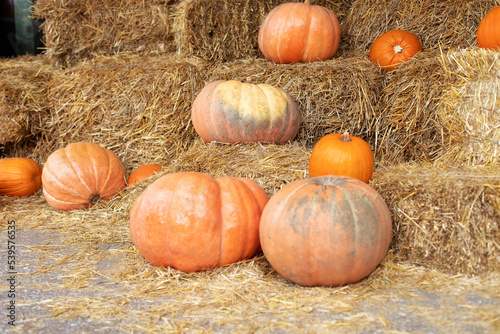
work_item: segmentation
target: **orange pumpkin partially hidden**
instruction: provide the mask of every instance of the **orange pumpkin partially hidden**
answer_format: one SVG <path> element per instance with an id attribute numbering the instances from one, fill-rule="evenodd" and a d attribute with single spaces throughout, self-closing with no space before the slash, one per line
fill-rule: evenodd
<path id="1" fill-rule="evenodd" d="M 492 50 L 500 50 L 500 5 L 490 10 L 483 18 L 478 27 L 477 36 L 477 45 L 481 48 Z"/>
<path id="2" fill-rule="evenodd" d="M 418 38 L 410 32 L 402 30 L 391 30 L 381 35 L 373 42 L 369 52 L 369 58 L 379 64 L 384 70 L 391 71 L 414 56 L 418 52 L 422 50 L 422 46 Z"/>
<path id="3" fill-rule="evenodd" d="M 271 10 L 260 27 L 258 38 L 258 44 L 261 51 L 266 58 L 279 64 L 318 61 L 330 59 L 334 56 L 339 46 L 340 38 L 340 25 L 336 16 L 332 11 L 322 6 L 310 5 L 308 0 L 303 3 L 285 3 L 278 6 Z"/>
<path id="4" fill-rule="evenodd" d="M 195 272 L 236 262 L 253 256 L 259 248 L 259 223 L 262 211 L 269 197 L 254 181 L 244 178 L 221 177 L 216 179 L 206 174 L 194 172 L 179 172 L 164 175 L 152 183 L 134 202 L 130 217 L 130 233 L 136 247 L 151 264 L 158 266 L 172 267 L 185 272 Z"/>
<path id="5" fill-rule="evenodd" d="M 32 195 L 40 189 L 42 182 L 42 170 L 38 164 L 34 160 L 27 158 L 6 158 L 0 160 L 0 195 L 6 195 L 16 197 L 23 197 Z"/>
<path id="6" fill-rule="evenodd" d="M 50 206 L 61 211 L 88 208 L 101 199 L 107 199 L 118 193 L 125 185 L 125 173 L 123 165 L 117 156 L 111 151 L 96 144 L 90 143 L 72 143 L 63 148 L 58 149 L 49 156 L 43 168 L 42 176 L 43 192 L 46 200 Z"/>
<path id="7" fill-rule="evenodd" d="M 392 222 L 390 212 L 383 198 L 371 187 L 365 183 L 353 178 L 342 176 L 330 176 L 303 179 L 288 184 L 272 196 L 265 208 L 261 218 L 260 229 L 261 246 L 265 256 L 275 270 L 290 281 L 306 286 L 337 286 L 357 282 L 370 274 L 384 258 L 388 250 L 392 234 Z"/>
<path id="8" fill-rule="evenodd" d="M 309 176 L 312 177 L 330 175 L 342 175 L 356 178 L 366 183 L 371 179 L 374 169 L 374 159 L 372 151 L 369 145 L 363 139 L 351 135 L 347 132 L 343 134 L 335 133 L 327 135 L 320 139 L 313 149 L 309 162 Z"/>
<path id="9" fill-rule="evenodd" d="M 162 170 L 162 166 L 155 164 L 146 164 L 148 165 L 143 165 L 134 170 L 129 176 L 127 180 L 127 185 L 129 186 L 133 184 L 137 183 L 149 177 Z"/>

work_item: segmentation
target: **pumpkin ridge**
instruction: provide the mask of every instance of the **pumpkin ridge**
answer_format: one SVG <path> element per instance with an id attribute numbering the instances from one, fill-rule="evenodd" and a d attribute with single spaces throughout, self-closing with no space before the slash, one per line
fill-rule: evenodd
<path id="1" fill-rule="evenodd" d="M 108 172 L 104 184 L 103 182 L 103 186 L 98 191 L 98 196 L 102 195 L 111 177 L 112 168 L 111 167 L 110 151 L 104 150 L 105 151 L 108 163 L 107 164 Z M 95 169 L 95 165 L 97 164 L 93 164 L 95 173 L 96 175 L 96 180 L 98 174 L 96 170 Z M 97 187 L 97 183 L 96 181 L 96 185 Z"/>
<path id="2" fill-rule="evenodd" d="M 276 49 L 280 64 L 281 62 L 282 64 L 282 59 L 280 49 L 281 51 L 281 49 L 280 45 L 282 40 L 281 35 L 283 31 L 283 26 L 289 21 L 289 17 L 294 13 L 296 8 L 297 8 L 297 4 L 294 4 L 294 7 L 292 11 L 287 13 L 286 19 L 282 19 L 281 22 L 281 24 L 278 30 L 277 43 Z"/>
<path id="3" fill-rule="evenodd" d="M 88 191 L 90 195 L 91 196 L 86 199 L 90 200 L 95 194 L 93 194 L 93 193 L 87 184 L 87 182 L 83 180 L 81 176 L 80 177 L 79 169 L 76 168 L 72 160 L 68 155 L 68 154 L 70 150 L 68 149 L 64 149 L 63 151 L 67 161 L 69 162 L 69 165 L 72 169 L 74 173 L 77 177 L 81 184 L 85 185 L 84 186 Z M 70 147 L 69 144 L 68 147 Z"/>
<path id="4" fill-rule="evenodd" d="M 214 119 L 214 116 L 215 112 L 213 111 L 214 101 L 217 101 L 217 95 L 216 93 L 218 89 L 217 86 L 219 85 L 215 85 L 213 90 L 209 92 L 210 101 L 209 102 L 209 111 L 210 115 L 211 127 L 206 127 L 207 131 L 210 135 L 212 141 L 216 140 L 215 137 L 215 133 L 217 132 L 217 128 L 216 123 Z M 216 105 L 219 102 L 215 102 Z"/>
<path id="5" fill-rule="evenodd" d="M 350 195 L 348 191 L 346 191 L 345 187 L 339 187 L 341 190 L 346 200 L 349 205 L 350 211 L 349 217 L 353 217 L 354 233 L 354 249 L 351 253 L 352 256 L 355 257 L 358 251 L 359 235 L 360 230 L 359 227 L 359 218 L 356 212 L 355 206 Z"/>
<path id="6" fill-rule="evenodd" d="M 219 205 L 218 211 L 219 215 L 219 217 L 218 221 L 222 222 L 221 223 L 221 224 L 220 233 L 221 231 L 220 241 L 219 254 L 218 265 L 220 266 L 223 260 L 224 248 L 224 239 L 225 221 L 223 213 L 223 204 L 221 192 L 221 187 L 218 181 L 216 180 L 218 190 L 217 193 Z"/>
<path id="7" fill-rule="evenodd" d="M 309 14 L 310 10 L 315 10 L 314 6 L 308 5 L 312 7 L 307 7 L 307 14 L 303 15 L 309 20 L 306 23 L 307 28 L 307 32 L 305 40 L 307 41 L 307 43 L 304 47 L 301 53 L 302 55 L 301 57 L 303 62 L 307 60 L 305 58 L 307 54 L 308 56 L 309 46 L 312 41 L 309 37 L 311 32 L 311 27 L 312 15 Z M 311 59 L 307 59 L 308 62 Z"/>
<path id="8" fill-rule="evenodd" d="M 85 200 L 89 199 L 88 198 L 82 194 L 75 191 L 75 189 L 73 188 L 68 187 L 65 183 L 61 182 L 57 177 L 58 174 L 54 174 L 50 167 L 52 165 L 48 164 L 44 164 L 44 169 L 47 171 L 44 173 L 49 173 L 51 182 L 57 183 L 60 187 L 60 189 L 66 192 L 70 192 L 73 196 L 77 196 Z M 51 188 L 50 186 L 49 189 Z"/>
<path id="9" fill-rule="evenodd" d="M 294 189 L 291 193 L 289 193 L 285 199 L 283 199 L 276 211 L 274 219 L 274 225 L 275 227 L 278 219 L 279 217 L 280 219 L 281 214 L 281 210 L 282 212 L 284 206 L 286 205 L 288 201 L 296 192 L 302 188 L 306 187 L 311 183 L 307 182 Z"/>
<path id="10" fill-rule="evenodd" d="M 166 250 L 171 263 L 172 263 L 172 267 L 176 268 L 174 257 L 170 248 L 169 236 L 169 232 L 170 222 L 169 222 L 165 224 L 165 240 Z M 168 201 L 168 212 L 171 212 L 172 201 Z M 140 207 L 142 206 L 142 202 L 147 196 L 148 195 L 144 195 L 144 196 L 141 200 L 141 202 L 137 205 Z M 179 182 L 182 178 L 182 175 L 179 179 Z M 172 195 L 174 196 L 175 192 L 175 190 Z"/>
<path id="11" fill-rule="evenodd" d="M 274 122 L 273 121 L 274 117 L 271 117 L 275 115 L 273 115 L 269 112 L 269 115 L 268 120 L 269 126 L 267 127 L 267 131 L 266 136 L 270 136 L 268 135 L 273 132 L 273 126 L 272 126 Z M 260 85 L 255 86 L 260 90 L 265 97 L 267 106 L 269 107 L 271 105 L 269 96 L 266 91 L 267 90 L 263 89 Z M 288 123 L 286 122 L 282 122 L 282 127 L 286 124 Z M 280 131 L 280 140 L 282 137 L 282 131 Z M 270 107 L 269 110 L 270 111 L 271 111 Z"/>

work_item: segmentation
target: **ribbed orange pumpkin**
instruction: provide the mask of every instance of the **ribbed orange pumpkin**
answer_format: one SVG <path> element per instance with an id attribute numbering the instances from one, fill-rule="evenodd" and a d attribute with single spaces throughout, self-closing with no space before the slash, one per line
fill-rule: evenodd
<path id="1" fill-rule="evenodd" d="M 251 84 L 233 80 L 227 81 L 219 80 L 211 83 L 204 87 L 195 99 L 192 109 L 192 120 L 195 130 L 202 139 L 209 142 L 213 141 L 225 143 L 248 142 L 269 142 L 282 144 L 292 139 L 297 135 L 300 124 L 300 113 L 297 105 L 291 96 L 282 90 L 266 84 Z"/>
<path id="2" fill-rule="evenodd" d="M 146 164 L 148 165 L 143 165 L 134 170 L 129 176 L 127 180 L 127 185 L 129 186 L 133 184 L 137 183 L 149 177 L 162 170 L 162 166 L 155 164 Z"/>
<path id="3" fill-rule="evenodd" d="M 391 30 L 381 35 L 373 42 L 369 52 L 369 58 L 379 64 L 384 70 L 391 71 L 414 56 L 418 52 L 422 50 L 422 46 L 418 38 L 413 33 L 402 30 Z"/>
<path id="4" fill-rule="evenodd" d="M 254 181 L 244 178 L 221 177 L 216 179 L 206 174 L 194 172 L 179 172 L 164 175 L 152 183 L 134 202 L 130 217 L 130 229 L 132 240 L 138 249 L 151 264 L 158 266 L 172 267 L 185 272 L 195 272 L 236 262 L 253 256 L 259 248 L 259 222 L 262 211 L 269 197 Z"/>
<path id="5" fill-rule="evenodd" d="M 493 50 L 497 50 L 500 49 L 500 5 L 490 10 L 483 18 L 478 27 L 477 36 L 477 45 L 481 48 Z"/>
<path id="6" fill-rule="evenodd" d="M 330 175 L 342 175 L 356 178 L 364 182 L 368 183 L 373 174 L 374 168 L 374 159 L 372 151 L 369 145 L 362 139 L 355 136 L 350 136 L 347 132 L 343 134 L 335 133 L 327 135 L 320 139 L 313 149 L 309 162 L 309 176 L 312 177 Z"/>
<path id="7" fill-rule="evenodd" d="M 384 258 L 388 250 L 392 234 L 392 222 L 389 210 L 382 197 L 370 186 L 356 179 L 343 176 L 330 176 L 303 179 L 293 182 L 285 186 L 271 197 L 262 214 L 260 226 L 260 234 L 261 246 L 265 256 L 275 270 L 290 281 L 306 286 L 336 286 L 357 282 L 370 274 Z"/>
<path id="8" fill-rule="evenodd" d="M 32 195 L 40 189 L 42 182 L 42 171 L 39 165 L 34 160 L 27 158 L 6 158 L 0 160 L 0 195 L 5 195 L 17 197 L 23 197 Z"/>
<path id="9" fill-rule="evenodd" d="M 308 0 L 303 3 L 285 3 L 278 6 L 271 10 L 260 27 L 258 39 L 258 44 L 261 51 L 267 59 L 281 64 L 290 63 L 320 61 L 332 58 L 335 54 L 339 46 L 340 38 L 340 26 L 337 18 L 331 10 L 321 6 L 310 5 Z"/>
<path id="10" fill-rule="evenodd" d="M 43 168 L 42 176 L 43 192 L 46 200 L 50 206 L 61 211 L 88 208 L 101 199 L 107 199 L 118 193 L 126 185 L 124 167 L 119 159 L 113 152 L 94 143 L 72 143 L 53 152 L 48 158 Z"/>

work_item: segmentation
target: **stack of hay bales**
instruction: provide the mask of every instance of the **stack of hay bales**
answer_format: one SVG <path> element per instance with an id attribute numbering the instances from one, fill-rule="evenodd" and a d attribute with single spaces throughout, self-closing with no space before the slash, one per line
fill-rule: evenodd
<path id="1" fill-rule="evenodd" d="M 55 65 L 63 64 L 66 68 L 55 74 L 50 81 L 45 108 L 50 111 L 43 120 L 43 141 L 31 153 L 42 162 L 52 150 L 76 141 L 92 141 L 113 150 L 122 160 L 128 171 L 144 163 L 157 162 L 165 165 L 167 171 L 194 170 L 212 174 L 253 177 L 271 195 L 284 184 L 307 176 L 308 158 L 314 144 L 326 133 L 348 131 L 366 140 L 375 152 L 376 172 L 371 183 L 386 199 L 394 218 L 395 234 L 392 246 L 396 259 L 414 261 L 429 267 L 451 272 L 477 273 L 500 269 L 500 247 L 497 241 L 500 229 L 498 149 L 490 143 L 498 143 L 499 65 L 498 53 L 475 48 L 475 29 L 488 10 L 500 4 L 499 0 L 465 2 L 456 0 L 424 1 L 399 0 L 312 1 L 338 12 L 343 34 L 342 45 L 334 59 L 319 63 L 280 65 L 266 61 L 258 50 L 257 37 L 259 25 L 271 8 L 286 1 L 243 0 L 239 1 L 186 0 L 178 1 L 105 1 L 38 1 L 35 5 L 35 15 L 45 20 L 46 57 Z M 275 85 L 290 93 L 300 105 L 302 122 L 298 138 L 284 145 L 254 144 L 224 145 L 200 141 L 190 122 L 191 102 L 206 83 L 218 79 L 234 79 Z M 369 46 L 383 31 L 403 28 L 417 34 L 425 49 L 393 72 L 387 73 L 367 59 Z M 478 170 L 468 165 L 482 164 Z"/>
<path id="2" fill-rule="evenodd" d="M 54 76 L 48 91 L 48 105 L 51 113 L 43 119 L 43 136 L 48 139 L 37 149 L 37 157 L 44 161 L 51 152 L 72 142 L 94 142 L 115 152 L 129 170 L 142 164 L 151 163 L 166 164 L 176 154 L 188 147 L 195 136 L 194 130 L 190 122 L 190 113 L 191 103 L 204 84 L 201 72 L 202 66 L 193 61 L 173 55 L 149 57 L 128 54 L 120 57 L 109 57 L 99 56 L 88 62 L 82 62 L 68 69 L 62 70 Z"/>

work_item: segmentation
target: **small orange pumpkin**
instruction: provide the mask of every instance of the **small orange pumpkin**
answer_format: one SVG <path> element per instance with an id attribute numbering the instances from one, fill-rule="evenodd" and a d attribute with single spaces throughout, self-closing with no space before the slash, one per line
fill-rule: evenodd
<path id="1" fill-rule="evenodd" d="M 167 174 L 154 181 L 134 202 L 130 216 L 130 233 L 136 247 L 150 263 L 156 266 L 172 267 L 185 272 L 195 272 L 236 262 L 253 256 L 260 246 L 258 229 L 262 211 L 268 200 L 266 193 L 252 180 L 245 178 L 222 177 L 215 179 L 207 174 L 195 172 L 180 172 Z"/>
<path id="2" fill-rule="evenodd" d="M 57 210 L 61 211 L 87 208 L 93 205 L 100 199 L 107 199 L 118 193 L 126 185 L 124 167 L 119 159 L 113 152 L 94 143 L 72 143 L 53 152 L 48 158 L 43 168 L 42 175 L 43 193 L 48 204 Z"/>
<path id="3" fill-rule="evenodd" d="M 343 134 L 335 133 L 327 135 L 320 139 L 313 149 L 309 163 L 309 176 L 312 177 L 328 175 L 343 175 L 356 178 L 366 183 L 371 179 L 374 169 L 374 159 L 372 151 L 369 145 L 362 139 L 355 136 L 351 136 L 347 132 Z"/>
<path id="4" fill-rule="evenodd" d="M 308 0 L 303 3 L 285 3 L 278 6 L 271 10 L 260 27 L 258 38 L 258 44 L 261 51 L 266 58 L 279 64 L 318 61 L 330 59 L 334 56 L 339 46 L 340 38 L 340 25 L 336 16 L 331 10 L 321 6 L 310 5 Z"/>
<path id="5" fill-rule="evenodd" d="M 422 46 L 417 36 L 410 32 L 402 30 L 392 30 L 382 34 L 373 42 L 369 52 L 369 58 L 379 64 L 384 70 L 391 71 L 414 56 L 418 52 L 422 50 Z"/>
<path id="6" fill-rule="evenodd" d="M 129 176 L 127 180 L 127 185 L 129 186 L 133 184 L 137 183 L 145 179 L 162 170 L 162 166 L 155 164 L 146 164 L 148 165 L 143 165 L 134 170 Z"/>
<path id="7" fill-rule="evenodd" d="M 248 142 L 269 142 L 282 144 L 294 138 L 298 134 L 300 123 L 300 113 L 297 104 L 289 94 L 282 90 L 266 84 L 254 84 L 231 80 L 227 81 L 219 80 L 206 85 L 200 92 L 193 103 L 192 112 L 192 122 L 195 130 L 202 139 L 209 142 L 213 141 L 225 143 Z"/>
<path id="8" fill-rule="evenodd" d="M 290 281 L 306 286 L 337 286 L 357 282 L 370 274 L 384 258 L 388 250 L 392 235 L 392 222 L 390 212 L 385 202 L 378 192 L 365 183 L 353 178 L 342 176 L 330 176 L 303 179 L 293 182 L 285 186 L 272 196 L 263 211 L 260 224 L 260 237 L 263 253 L 275 270 Z"/>
<path id="9" fill-rule="evenodd" d="M 481 48 L 492 50 L 496 50 L 500 49 L 500 5 L 490 10 L 483 18 L 478 27 L 477 36 L 477 45 Z"/>
<path id="10" fill-rule="evenodd" d="M 5 195 L 17 197 L 23 197 L 32 195 L 40 189 L 42 182 L 42 170 L 38 164 L 34 160 L 27 158 L 6 158 L 0 160 L 0 195 Z"/>

